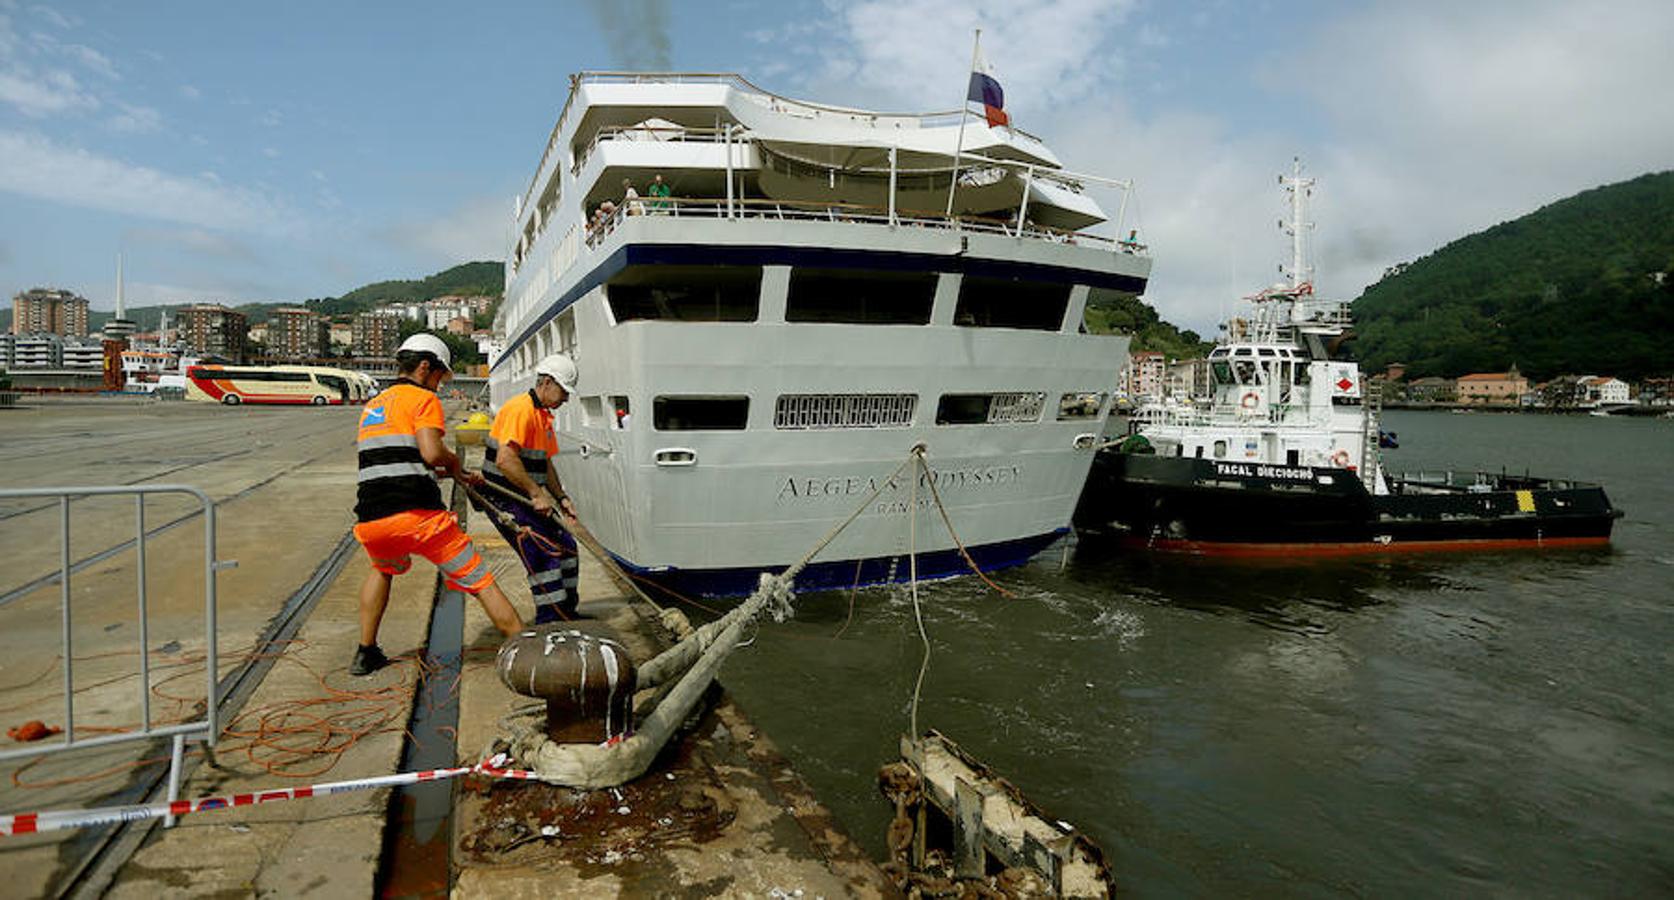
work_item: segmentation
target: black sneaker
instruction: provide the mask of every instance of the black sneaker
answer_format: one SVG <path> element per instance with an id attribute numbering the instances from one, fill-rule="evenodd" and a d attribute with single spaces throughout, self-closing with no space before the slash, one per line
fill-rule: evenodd
<path id="1" fill-rule="evenodd" d="M 361 676 L 370 674 L 382 668 L 388 664 L 388 659 L 377 645 L 358 647 L 349 668 L 350 675 Z"/>

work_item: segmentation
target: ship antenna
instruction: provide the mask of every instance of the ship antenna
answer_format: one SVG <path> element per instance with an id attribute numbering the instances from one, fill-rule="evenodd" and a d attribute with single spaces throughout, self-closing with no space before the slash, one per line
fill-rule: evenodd
<path id="1" fill-rule="evenodd" d="M 1280 175 L 1279 180 L 1290 195 L 1290 219 L 1280 223 L 1281 230 L 1292 238 L 1292 263 L 1284 272 L 1289 278 L 1289 286 L 1294 292 L 1312 279 L 1312 270 L 1305 262 L 1304 231 L 1314 228 L 1313 223 L 1306 220 L 1306 200 L 1316 179 L 1302 177 L 1302 165 L 1299 157 L 1293 157 L 1293 174 L 1289 177 Z"/>
<path id="2" fill-rule="evenodd" d="M 123 262 L 122 255 L 118 252 L 117 259 L 116 286 L 116 301 L 115 318 L 119 320 L 125 318 L 123 283 Z"/>

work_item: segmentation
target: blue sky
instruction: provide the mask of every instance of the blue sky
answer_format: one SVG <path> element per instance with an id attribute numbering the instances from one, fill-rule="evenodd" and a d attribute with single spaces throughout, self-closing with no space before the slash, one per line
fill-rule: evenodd
<path id="1" fill-rule="evenodd" d="M 973 27 L 983 27 L 984 54 L 1005 87 L 1014 122 L 1046 139 L 1070 168 L 1137 181 L 1136 221 L 1158 260 L 1148 298 L 1169 318 L 1210 333 L 1236 297 L 1270 282 L 1286 249 L 1273 224 L 1283 207 L 1273 177 L 1300 154 L 1318 179 L 1320 287 L 1349 299 L 1387 266 L 1584 188 L 1674 166 L 1674 56 L 1663 46 L 1674 31 L 1674 4 L 1663 2 L 1310 3 L 1148 2 L 1141 0 L 857 0 L 424 4 L 367 2 L 0 2 L 0 293 L 46 284 L 79 291 L 101 309 L 113 306 L 115 255 L 125 254 L 129 302 L 245 301 L 334 295 L 375 279 L 421 276 L 467 259 L 498 258 L 513 196 L 526 184 L 576 70 L 622 68 L 737 71 L 767 89 L 818 101 L 892 110 L 949 109 L 962 93 Z"/>

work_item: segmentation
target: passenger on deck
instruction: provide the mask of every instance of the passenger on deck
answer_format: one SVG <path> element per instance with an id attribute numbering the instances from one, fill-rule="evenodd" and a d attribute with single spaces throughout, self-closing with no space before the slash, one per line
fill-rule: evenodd
<path id="1" fill-rule="evenodd" d="M 660 173 L 653 176 L 652 183 L 648 186 L 647 193 L 652 199 L 650 205 L 652 213 L 666 213 L 672 204 L 668 199 L 671 195 L 670 186 L 664 182 L 662 175 Z"/>
<path id="2" fill-rule="evenodd" d="M 624 191 L 623 204 L 626 208 L 626 215 L 644 215 L 645 207 L 632 183 L 631 179 L 624 178 L 622 183 Z"/>

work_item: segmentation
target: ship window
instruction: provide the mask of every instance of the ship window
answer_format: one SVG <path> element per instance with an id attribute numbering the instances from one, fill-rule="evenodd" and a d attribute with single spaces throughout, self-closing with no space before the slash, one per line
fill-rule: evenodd
<path id="1" fill-rule="evenodd" d="M 1233 384 L 1234 380 L 1232 376 L 1232 371 L 1229 363 L 1223 360 L 1215 360 L 1211 362 L 1211 369 L 1214 381 L 1218 384 Z"/>
<path id="2" fill-rule="evenodd" d="M 1266 357 L 1271 357 L 1275 355 L 1275 351 L 1271 348 L 1258 348 L 1259 355 Z"/>
<path id="3" fill-rule="evenodd" d="M 1105 393 L 1083 392 L 1081 393 L 1066 393 L 1061 396 L 1057 417 L 1059 421 L 1097 417 L 1102 409 L 1105 397 Z"/>
<path id="4" fill-rule="evenodd" d="M 723 430 L 743 430 L 747 425 L 749 398 L 744 396 L 660 396 L 653 399 L 653 427 L 659 431 Z"/>
<path id="5" fill-rule="evenodd" d="M 1226 458 L 1228 448 L 1227 441 L 1223 440 L 1216 440 L 1213 445 L 1213 454 L 1216 459 Z"/>
<path id="6" fill-rule="evenodd" d="M 953 324 L 972 327 L 997 327 L 1054 331 L 1061 328 L 1072 285 L 982 277 L 966 275 L 962 280 Z"/>
<path id="7" fill-rule="evenodd" d="M 1200 444 L 1195 447 L 1195 452 L 1194 454 L 1195 458 L 1202 458 L 1204 454 L 1204 447 Z"/>
<path id="8" fill-rule="evenodd" d="M 627 430 L 630 420 L 630 407 L 629 398 L 624 395 L 612 395 L 609 399 L 611 410 L 611 419 L 613 427 L 618 430 Z"/>
<path id="9" fill-rule="evenodd" d="M 691 266 L 637 265 L 628 267 L 611 279 L 606 290 L 611 313 L 618 324 L 635 319 L 703 322 L 754 322 L 758 315 L 761 275 L 760 267 L 728 266 Z"/>
<path id="10" fill-rule="evenodd" d="M 595 427 L 601 427 L 604 423 L 603 400 L 598 396 L 582 397 L 581 403 L 583 414 L 583 425 Z"/>
<path id="11" fill-rule="evenodd" d="M 1045 393 L 1014 392 L 990 394 L 945 394 L 939 400 L 936 421 L 938 425 L 1021 423 L 1038 421 L 1045 398 Z"/>
<path id="12" fill-rule="evenodd" d="M 881 272 L 834 269 L 798 268 L 792 270 L 787 298 L 786 321 L 795 323 L 895 324 L 922 325 L 929 323 L 937 278 L 936 273 L 914 272 Z"/>
<path id="13" fill-rule="evenodd" d="M 775 428 L 789 430 L 811 429 L 900 427 L 912 425 L 918 396 L 911 394 L 801 394 L 778 396 L 775 409 Z"/>

